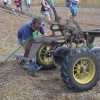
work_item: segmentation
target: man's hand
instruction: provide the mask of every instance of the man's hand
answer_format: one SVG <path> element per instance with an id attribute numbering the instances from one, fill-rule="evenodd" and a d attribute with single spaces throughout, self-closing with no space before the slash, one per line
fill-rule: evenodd
<path id="1" fill-rule="evenodd" d="M 45 34 L 42 35 L 44 36 L 50 36 L 50 35 L 45 33 Z"/>

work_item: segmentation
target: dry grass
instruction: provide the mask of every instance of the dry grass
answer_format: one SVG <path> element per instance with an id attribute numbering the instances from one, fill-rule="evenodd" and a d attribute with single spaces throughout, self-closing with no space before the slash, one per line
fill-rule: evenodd
<path id="1" fill-rule="evenodd" d="M 95 1 L 91 0 L 80 0 L 80 1 L 79 5 L 84 6 L 100 6 L 100 0 L 93 0 Z M 65 5 L 66 0 L 54 0 L 55 5 Z M 40 1 L 38 0 L 31 0 L 31 4 L 34 5 L 39 5 L 40 3 Z"/>
<path id="2" fill-rule="evenodd" d="M 18 65 L 14 66 L 9 64 L 8 66 L 4 67 L 0 67 L 0 100 L 100 100 L 100 80 L 98 83 L 92 90 L 86 91 L 81 93 L 77 93 L 73 92 L 67 88 L 65 84 L 64 84 L 60 75 L 61 74 L 59 69 L 50 70 L 46 71 L 37 71 L 38 77 L 31 77 L 27 75 L 27 71 L 24 70 L 19 67 Z M 12 27 L 12 34 L 10 38 L 5 42 L 5 51 L 0 56 L 0 60 L 2 61 L 20 45 L 17 44 L 17 40 L 16 35 L 18 29 L 23 22 L 27 21 L 32 18 L 25 18 L 24 16 L 20 17 L 16 17 L 13 15 L 8 13 L 7 11 L 4 11 L 0 9 L 0 46 L 2 43 L 2 39 L 10 33 Z M 93 9 L 84 8 L 80 8 L 79 7 L 78 12 L 79 13 L 76 19 L 79 24 L 83 30 L 86 29 L 95 29 L 100 28 L 100 9 L 98 8 L 99 9 L 91 8 Z M 61 22 L 62 24 L 65 23 L 66 19 L 69 18 L 70 14 L 70 12 L 68 8 L 62 7 L 56 7 L 56 9 L 58 13 L 62 19 Z M 38 15 L 42 17 L 43 17 L 40 12 L 40 7 L 38 6 L 32 6 L 31 9 L 31 13 Z M 95 41 L 95 46 L 100 46 L 100 42 L 99 38 L 96 38 Z M 45 23 L 46 30 L 48 33 L 52 33 L 51 32 L 49 29 L 49 25 Z M 11 24 L 12 20 L 14 17 L 16 18 L 12 21 L 14 22 L 13 27 Z M 22 54 L 23 52 L 23 50 L 22 49 L 17 53 Z M 26 7 L 22 8 L 25 9 L 25 8 Z M 0 49 L 1 51 L 1 47 Z"/>
<path id="3" fill-rule="evenodd" d="M 78 5 L 87 6 L 99 6 L 100 4 L 100 0 L 94 0 L 96 1 L 90 0 L 80 0 L 80 4 Z"/>

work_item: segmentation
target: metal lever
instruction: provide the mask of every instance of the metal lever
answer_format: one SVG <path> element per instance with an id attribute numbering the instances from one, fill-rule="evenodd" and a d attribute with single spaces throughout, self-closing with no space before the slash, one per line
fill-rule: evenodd
<path id="1" fill-rule="evenodd" d="M 23 56 L 19 55 L 13 55 L 17 58 L 15 59 L 20 59 L 25 61 L 26 62 L 30 62 L 28 63 L 33 62 L 31 60 Z"/>
<path id="2" fill-rule="evenodd" d="M 12 9 L 12 10 L 17 17 L 18 15 L 15 11 L 15 9 Z"/>

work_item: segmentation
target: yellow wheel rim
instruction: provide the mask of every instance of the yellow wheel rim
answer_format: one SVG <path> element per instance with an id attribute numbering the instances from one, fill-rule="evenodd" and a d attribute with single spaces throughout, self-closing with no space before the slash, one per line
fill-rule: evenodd
<path id="1" fill-rule="evenodd" d="M 94 63 L 90 58 L 86 57 L 83 57 L 79 59 L 75 62 L 73 69 L 73 74 L 74 78 L 78 83 L 83 84 L 89 83 L 93 78 L 95 74 L 95 64 Z"/>
<path id="2" fill-rule="evenodd" d="M 49 55 L 48 50 L 49 52 L 50 46 L 48 45 L 44 45 L 40 48 L 39 52 L 38 57 L 39 55 L 39 59 L 42 64 L 49 65 L 53 64 L 52 57 L 53 56 Z"/>

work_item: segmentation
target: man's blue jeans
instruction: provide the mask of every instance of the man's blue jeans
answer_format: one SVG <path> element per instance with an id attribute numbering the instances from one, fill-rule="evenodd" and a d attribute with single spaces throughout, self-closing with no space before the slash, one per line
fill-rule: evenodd
<path id="1" fill-rule="evenodd" d="M 36 64 L 36 54 L 34 57 L 34 62 L 31 62 L 28 66 L 28 72 L 34 71 L 35 70 L 39 70 L 41 67 Z"/>

